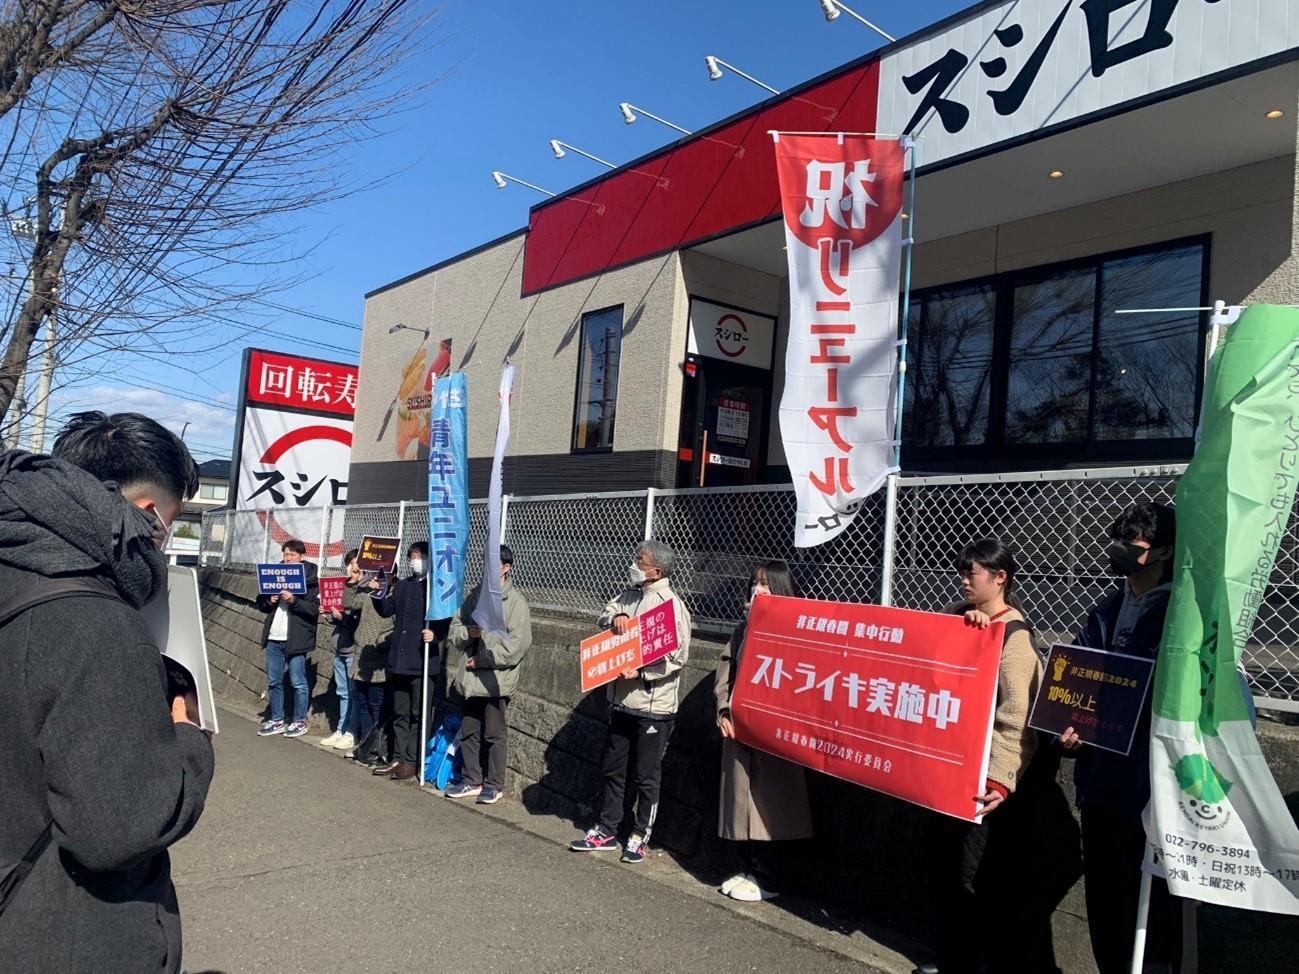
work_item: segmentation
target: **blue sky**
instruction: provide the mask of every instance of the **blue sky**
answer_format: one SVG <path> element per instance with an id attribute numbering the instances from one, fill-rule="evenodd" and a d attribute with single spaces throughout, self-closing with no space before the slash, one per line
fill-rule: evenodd
<path id="1" fill-rule="evenodd" d="M 434 81 L 409 110 L 385 123 L 385 133 L 355 150 L 343 161 L 353 182 L 363 187 L 356 195 L 291 220 L 288 246 L 308 254 L 297 268 L 309 280 L 275 297 L 276 304 L 360 326 L 365 292 L 526 224 L 528 208 L 541 197 L 518 186 L 498 191 L 488 175 L 495 168 L 558 192 L 601 173 L 602 167 L 570 153 L 563 161 L 553 158 L 547 140 L 558 138 L 618 164 L 673 140 L 675 133 L 646 119 L 628 127 L 619 115 L 618 102 L 627 100 L 689 129 L 698 129 L 764 99 L 766 92 L 733 75 L 709 82 L 703 56 L 714 54 L 781 90 L 876 49 L 884 40 L 846 15 L 827 24 L 816 0 L 660 0 L 650 3 L 586 0 L 449 0 L 438 5 L 432 44 L 403 68 L 410 82 Z M 150 362 L 121 362 L 98 379 L 57 394 L 52 407 L 58 417 L 76 408 L 134 409 L 154 416 L 179 432 L 188 421 L 187 439 L 199 459 L 229 455 L 243 339 L 234 339 L 226 350 L 179 361 L 163 374 Z M 357 349 L 361 332 L 289 312 L 268 326 L 299 338 L 257 340 L 262 347 L 347 359 L 320 343 Z M 858 1 L 850 6 L 899 38 L 970 5 L 962 0 Z M 147 390 L 114 380 L 123 372 L 159 377 Z"/>

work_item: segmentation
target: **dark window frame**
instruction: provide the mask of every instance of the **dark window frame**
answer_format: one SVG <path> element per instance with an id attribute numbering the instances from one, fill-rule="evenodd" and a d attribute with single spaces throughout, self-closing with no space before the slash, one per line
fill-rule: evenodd
<path id="1" fill-rule="evenodd" d="M 618 329 L 618 391 L 621 387 L 622 339 L 626 321 L 624 303 L 581 312 L 579 317 L 577 337 L 578 347 L 578 361 L 576 370 L 570 442 L 570 455 L 608 454 L 614 451 L 613 441 L 616 435 L 616 420 L 619 392 L 615 391 L 614 406 L 614 422 L 609 445 L 582 447 L 578 445 L 579 420 L 585 405 L 590 402 L 583 397 L 582 378 L 586 354 L 585 327 L 588 318 L 616 311 L 620 319 Z"/>
<path id="2" fill-rule="evenodd" d="M 986 443 L 978 445 L 916 446 L 914 424 L 901 447 L 905 467 L 960 468 L 991 463 L 1011 467 L 1096 463 L 1179 461 L 1189 459 L 1193 449 L 1193 437 L 1096 440 L 1096 381 L 1101 353 L 1102 269 L 1106 262 L 1199 246 L 1201 251 L 1199 307 L 1209 306 L 1212 235 L 1206 233 L 1088 255 L 1078 258 L 956 281 L 913 291 L 911 304 L 920 303 L 919 336 L 908 336 L 913 348 L 921 348 L 929 311 L 926 298 L 966 290 L 991 289 L 994 303 L 992 330 L 992 374 L 989 386 Z M 1091 375 L 1089 383 L 1088 434 L 1086 440 L 1058 443 L 1007 444 L 1005 436 L 1015 288 L 1038 282 L 1051 274 L 1089 268 L 1097 275 L 1092 330 Z M 1206 346 L 1210 312 L 1201 311 L 1198 320 L 1193 426 L 1198 426 L 1203 395 Z M 922 359 L 915 357 L 915 367 L 918 372 Z"/>

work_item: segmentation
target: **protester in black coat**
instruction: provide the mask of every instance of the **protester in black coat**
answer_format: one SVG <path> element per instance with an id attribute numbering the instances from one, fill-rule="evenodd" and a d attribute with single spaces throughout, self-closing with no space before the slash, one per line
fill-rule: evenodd
<path id="1" fill-rule="evenodd" d="M 197 723 L 197 702 L 180 695 L 169 702 L 163 660 L 139 609 L 156 596 L 165 598 L 167 568 L 159 547 L 184 498 L 197 490 L 197 473 L 187 451 L 173 435 L 143 416 L 91 414 L 75 418 L 54 447 L 123 483 L 123 493 L 70 463 L 15 451 L 0 455 L 0 602 L 52 592 L 61 579 L 99 588 L 102 594 L 71 594 L 37 603 L 0 626 L 0 876 L 32 849 L 35 863 L 0 915 L 0 969 L 25 972 L 175 972 L 181 965 L 180 919 L 166 848 L 191 831 L 202 812 L 213 769 L 213 747 Z M 32 846 L 48 827 L 49 843 L 37 853 Z"/>
<path id="2" fill-rule="evenodd" d="M 424 746 L 420 739 L 421 715 L 424 697 L 435 693 L 435 682 L 442 669 L 440 651 L 435 644 L 445 637 L 450 620 L 441 620 L 435 625 L 426 621 L 427 605 L 428 565 L 427 545 L 416 541 L 408 550 L 408 560 L 412 573 L 409 577 L 395 581 L 381 598 L 376 598 L 376 606 L 381 616 L 394 619 L 387 673 L 387 685 L 393 718 L 394 758 L 390 763 L 374 769 L 373 773 L 401 781 L 416 777 Z M 429 644 L 428 681 L 423 680 L 425 644 Z"/>

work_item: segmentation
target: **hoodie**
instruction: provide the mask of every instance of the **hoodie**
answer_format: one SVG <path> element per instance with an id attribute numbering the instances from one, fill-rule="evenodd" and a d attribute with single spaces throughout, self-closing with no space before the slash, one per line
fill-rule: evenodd
<path id="1" fill-rule="evenodd" d="M 138 609 L 165 591 L 166 563 L 155 546 L 156 520 L 124 499 L 114 487 L 67 463 L 13 450 L 0 456 L 0 593 L 28 592 L 51 579 L 77 579 L 106 590 L 107 597 L 72 595 L 27 609 L 0 626 L 0 803 L 0 868 L 18 861 L 48 823 L 52 839 L 0 918 L 0 954 L 7 968 L 28 972 L 173 971 L 180 970 L 180 921 L 166 848 L 189 832 L 201 814 L 213 771 L 212 745 L 197 727 L 172 723 L 162 658 Z"/>

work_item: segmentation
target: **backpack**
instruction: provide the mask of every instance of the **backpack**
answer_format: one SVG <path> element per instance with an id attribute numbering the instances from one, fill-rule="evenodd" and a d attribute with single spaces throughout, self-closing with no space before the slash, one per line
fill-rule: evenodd
<path id="1" fill-rule="evenodd" d="M 57 599 L 74 595 L 86 595 L 105 598 L 119 599 L 117 593 L 105 584 L 82 578 L 67 579 L 45 579 L 26 590 L 0 602 L 0 626 L 4 626 L 27 610 Z M 0 863 L 0 915 L 2 915 L 25 881 L 36 863 L 52 842 L 52 819 L 41 831 L 17 863 L 10 864 Z"/>
<path id="2" fill-rule="evenodd" d="M 448 716 L 429 742 L 424 779 L 426 783 L 432 783 L 440 790 L 444 790 L 461 764 L 459 737 L 461 718 L 456 716 Z"/>

